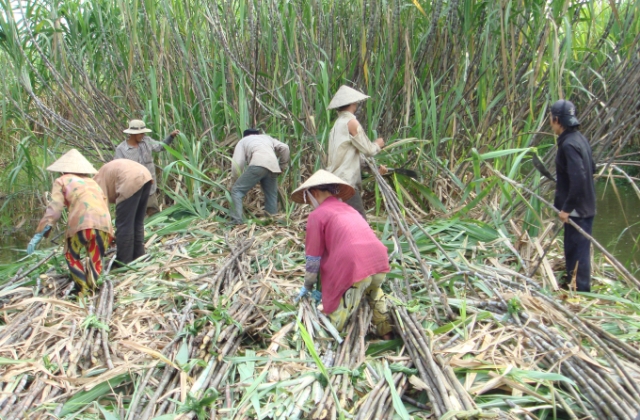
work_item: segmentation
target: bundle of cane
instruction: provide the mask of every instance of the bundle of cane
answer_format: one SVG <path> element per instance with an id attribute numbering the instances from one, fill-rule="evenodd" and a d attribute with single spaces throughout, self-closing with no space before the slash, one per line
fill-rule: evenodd
<path id="1" fill-rule="evenodd" d="M 343 373 L 336 373 L 330 378 L 330 382 L 325 388 L 321 395 L 314 395 L 315 399 L 319 399 L 311 418 L 318 419 L 334 419 L 338 417 L 339 411 L 349 411 L 354 400 L 355 392 L 352 382 L 352 374 L 364 363 L 367 344 L 364 339 L 368 331 L 372 316 L 372 312 L 369 305 L 363 302 L 355 313 L 350 319 L 346 327 L 346 334 L 344 340 L 336 349 L 333 365 L 344 368 Z"/>
<path id="2" fill-rule="evenodd" d="M 83 360 L 83 366 L 88 369 L 92 363 L 97 364 L 97 357 L 102 355 L 107 366 L 113 369 L 108 342 L 108 333 L 106 329 L 110 320 L 113 306 L 113 288 L 110 282 L 105 281 L 97 297 L 86 297 L 89 304 L 87 319 L 92 321 L 90 325 L 85 325 L 85 330 L 80 340 L 73 346 L 71 345 L 77 326 L 75 319 L 72 323 L 65 322 L 66 314 L 61 313 L 57 319 L 46 319 L 57 328 L 64 328 L 66 339 L 60 340 L 59 333 L 54 329 L 49 330 L 44 327 L 45 320 L 50 312 L 57 306 L 68 306 L 76 310 L 77 305 L 65 303 L 64 299 L 68 297 L 74 286 L 67 276 L 43 275 L 45 283 L 38 282 L 36 288 L 44 298 L 36 297 L 15 303 L 16 307 L 27 305 L 29 306 L 9 322 L 0 335 L 0 345 L 4 349 L 16 348 L 20 346 L 24 349 L 36 348 L 49 360 L 49 355 L 55 355 L 55 359 L 45 363 L 46 367 L 54 373 L 63 372 L 70 376 L 75 376 L 78 361 Z M 20 381 L 11 380 L 0 385 L 6 389 L 13 389 L 12 396 L 0 398 L 0 417 L 8 419 L 19 419 L 34 406 L 56 399 L 64 390 L 62 384 L 55 385 L 48 381 L 48 375 L 39 371 L 33 375 L 20 375 Z M 13 312 L 13 305 L 3 307 L 5 314 Z M 97 311 L 93 305 L 97 299 Z M 67 365 L 65 371 L 60 370 Z"/>
<path id="3" fill-rule="evenodd" d="M 209 293 L 218 304 L 215 313 L 203 320 L 204 324 L 199 330 L 197 335 L 185 340 L 173 340 L 170 350 L 166 348 L 163 352 L 168 356 L 173 353 L 174 364 L 165 364 L 162 369 L 156 367 L 146 374 L 140 389 L 144 391 L 136 394 L 129 410 L 132 419 L 148 419 L 166 414 L 175 413 L 179 407 L 175 401 L 167 397 L 167 391 L 179 389 L 186 375 L 195 379 L 187 394 L 190 399 L 199 400 L 212 390 L 217 390 L 223 387 L 231 364 L 227 358 L 236 354 L 244 334 L 254 329 L 263 328 L 267 322 L 261 315 L 258 307 L 264 303 L 269 291 L 268 287 L 260 282 L 251 282 L 247 273 L 249 269 L 246 253 L 253 243 L 253 238 L 241 242 L 233 248 L 231 254 L 217 271 L 198 276 L 198 280 L 202 280 L 206 288 L 199 287 Z M 183 370 L 178 368 L 178 354 L 182 351 L 186 354 L 185 360 L 202 360 L 207 364 L 203 367 L 186 367 L 181 362 Z M 155 378 L 155 389 L 149 386 L 150 378 Z M 185 413 L 184 418 L 193 418 L 194 412 Z M 190 313 L 193 301 L 189 303 L 185 316 Z"/>
<path id="4" fill-rule="evenodd" d="M 399 201 L 396 194 L 379 173 L 375 163 L 372 158 L 367 158 L 366 162 L 375 177 L 389 217 L 393 223 L 394 227 L 398 229 L 404 236 L 413 254 L 413 256 L 417 261 L 424 278 L 432 305 L 432 309 L 436 318 L 439 319 L 439 315 L 435 303 L 433 295 L 435 293 L 439 300 L 447 318 L 453 319 L 454 315 L 447 301 L 446 295 L 434 280 L 431 275 L 430 270 L 422 258 L 416 242 L 411 232 L 409 224 L 403 215 L 408 215 L 418 228 L 433 242 L 443 255 L 453 266 L 457 268 L 457 264 L 448 255 L 439 243 L 425 230 L 420 225 L 411 212 L 407 211 L 406 207 Z M 406 285 L 407 293 L 410 293 L 410 287 Z M 396 239 L 397 241 L 397 234 L 395 234 Z"/>
<path id="5" fill-rule="evenodd" d="M 497 287 L 510 289 L 529 294 L 536 299 L 536 305 L 542 305 L 548 308 L 544 312 L 546 317 L 550 317 L 556 327 L 562 325 L 573 337 L 581 336 L 598 350 L 609 364 L 609 369 L 585 361 L 579 353 L 581 342 L 575 338 L 571 341 L 545 325 L 542 319 L 536 318 L 524 311 L 517 311 L 517 316 L 510 317 L 528 339 L 527 344 L 538 352 L 545 354 L 545 366 L 550 367 L 560 363 L 563 374 L 575 381 L 580 392 L 590 400 L 593 411 L 599 418 L 625 417 L 640 411 L 640 384 L 618 357 L 616 351 L 631 362 L 635 361 L 640 354 L 637 350 L 622 341 L 603 331 L 591 323 L 584 321 L 566 308 L 548 296 L 534 289 L 526 288 L 520 284 L 503 279 L 485 278 L 485 284 L 491 288 L 499 300 L 494 305 L 506 312 L 509 308 L 508 304 L 497 291 Z M 581 399 L 576 395 L 576 403 L 582 404 Z M 583 407 L 585 414 L 590 413 Z M 571 388 L 572 393 L 577 392 Z"/>

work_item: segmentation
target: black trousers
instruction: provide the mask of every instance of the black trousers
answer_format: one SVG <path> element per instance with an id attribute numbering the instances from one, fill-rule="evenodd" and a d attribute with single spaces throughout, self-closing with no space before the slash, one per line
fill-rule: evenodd
<path id="1" fill-rule="evenodd" d="M 566 264 L 566 270 L 570 282 L 576 270 L 576 281 L 577 291 L 590 292 L 590 278 L 591 274 L 590 257 L 591 242 L 585 237 L 575 228 L 569 224 L 564 224 L 564 249 Z M 571 219 L 586 232 L 591 235 L 593 224 L 593 217 L 587 218 L 579 218 L 571 217 Z"/>
<path id="2" fill-rule="evenodd" d="M 128 264 L 139 257 L 145 254 L 144 243 L 144 221 L 146 214 L 147 203 L 151 187 L 152 181 L 149 181 L 141 188 L 129 198 L 116 205 L 116 243 L 117 249 L 116 258 L 120 263 Z"/>
<path id="3" fill-rule="evenodd" d="M 366 215 L 361 195 L 361 186 L 357 186 L 355 189 L 355 194 L 349 199 L 344 202 L 349 205 L 361 214 L 366 221 Z"/>

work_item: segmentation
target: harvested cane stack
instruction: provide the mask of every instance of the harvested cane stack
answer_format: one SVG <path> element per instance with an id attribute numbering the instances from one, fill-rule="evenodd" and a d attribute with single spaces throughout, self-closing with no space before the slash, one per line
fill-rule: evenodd
<path id="1" fill-rule="evenodd" d="M 344 340 L 333 353 L 335 357 L 330 366 L 339 366 L 345 368 L 344 373 L 331 376 L 330 385 L 326 386 L 311 418 L 318 419 L 336 419 L 340 411 L 349 411 L 351 403 L 354 399 L 354 389 L 351 376 L 351 372 L 355 370 L 364 362 L 366 346 L 364 339 L 368 331 L 372 313 L 367 303 L 361 305 L 355 315 L 351 317 Z M 336 394 L 337 400 L 332 396 L 332 387 Z"/>
<path id="2" fill-rule="evenodd" d="M 394 410 L 391 387 L 384 375 L 385 366 L 367 361 L 366 351 L 368 344 L 365 338 L 368 332 L 372 314 L 370 307 L 364 301 L 345 328 L 344 340 L 326 318 L 308 300 L 302 299 L 298 311 L 276 314 L 274 320 L 296 315 L 296 320 L 285 325 L 272 337 L 272 343 L 266 351 L 270 360 L 262 365 L 268 370 L 267 382 L 257 385 L 261 397 L 260 414 L 269 418 L 284 419 L 312 418 L 317 419 L 336 419 L 343 413 L 359 419 L 380 419 L 393 417 Z M 391 380 L 398 396 L 402 395 L 408 384 L 406 370 L 393 373 Z M 259 413 L 250 410 L 256 407 L 245 406 L 238 411 L 235 418 L 246 418 Z M 316 352 L 327 375 L 326 377 L 312 356 L 312 352 Z M 408 368 L 409 360 L 405 357 L 399 367 Z M 311 342 L 301 338 L 306 333 L 312 342 L 313 348 L 307 347 Z M 250 398 L 246 392 L 241 400 Z"/>
<path id="3" fill-rule="evenodd" d="M 392 312 L 397 329 L 404 342 L 411 359 L 418 370 L 419 381 L 414 379 L 411 383 L 419 389 L 426 391 L 433 408 L 433 412 L 437 418 L 448 416 L 447 418 L 466 418 L 483 414 L 482 410 L 478 409 L 472 398 L 457 378 L 453 370 L 441 355 L 434 355 L 431 349 L 431 341 L 426 335 L 423 328 L 414 315 L 408 312 L 405 305 L 398 305 L 394 304 Z M 395 297 L 405 304 L 407 304 L 398 287 L 394 287 Z M 504 413 L 500 413 L 500 418 L 512 418 Z M 484 413 L 486 415 L 499 413 Z"/>
<path id="4" fill-rule="evenodd" d="M 532 349 L 545 357 L 539 362 L 548 368 L 559 366 L 562 373 L 575 382 L 577 389 L 591 401 L 591 410 L 585 407 L 573 387 L 568 387 L 585 415 L 593 414 L 595 418 L 607 418 L 634 419 L 640 409 L 640 385 L 636 376 L 631 375 L 627 363 L 634 363 L 640 360 L 640 352 L 621 340 L 607 333 L 595 325 L 584 321 L 556 301 L 534 289 L 503 279 L 487 279 L 486 284 L 494 283 L 503 290 L 507 288 L 522 293 L 528 291 L 531 295 L 522 295 L 519 301 L 525 306 L 540 312 L 537 316 L 524 310 L 511 312 L 511 320 L 528 339 L 526 343 Z M 581 341 L 578 336 L 591 343 L 608 363 L 608 369 L 603 366 L 585 361 L 585 357 L 580 354 Z M 478 303 L 479 307 L 487 308 L 504 313 L 509 312 L 509 304 L 495 291 L 500 300 Z M 558 326 L 563 326 L 566 333 L 560 334 Z M 542 312 L 538 311 L 540 306 L 547 308 Z M 569 413 L 573 412 L 563 403 Z M 627 359 L 625 364 L 619 357 Z"/>
<path id="5" fill-rule="evenodd" d="M 28 298 L 33 293 L 33 289 L 19 288 L 8 294 L 14 299 L 2 308 L 7 321 L 0 337 L 0 352 L 13 354 L 14 349 L 22 349 L 26 351 L 36 348 L 41 356 L 49 361 L 45 366 L 51 374 L 62 374 L 61 366 L 67 366 L 66 375 L 76 377 L 79 365 L 83 371 L 103 363 L 112 368 L 107 328 L 113 308 L 113 287 L 110 281 L 105 281 L 97 297 L 87 298 L 89 302 L 88 315 L 89 325 L 78 326 L 76 321 L 66 322 L 68 313 L 64 309 L 78 309 L 77 305 L 65 302 L 74 286 L 66 276 L 42 275 L 36 284 L 37 296 L 50 298 L 45 301 L 38 297 Z M 64 391 L 64 387 L 53 385 L 48 375 L 37 371 L 33 374 L 22 373 L 14 377 L 9 372 L 2 378 L 7 380 L 0 385 L 4 392 L 0 399 L 0 419 L 21 419 L 27 411 L 46 402 L 55 402 Z M 78 342 L 72 344 L 73 338 L 78 327 L 85 327 L 84 333 Z M 15 309 L 22 309 L 21 313 L 11 319 L 11 315 Z M 58 414 L 62 408 L 62 403 L 58 403 L 53 414 Z M 53 320 L 47 318 L 52 311 L 56 315 Z M 59 330 L 52 333 L 54 326 Z M 28 359 L 32 354 L 26 354 Z"/>
<path id="6" fill-rule="evenodd" d="M 454 315 L 447 301 L 446 295 L 434 280 L 430 273 L 430 269 L 422 259 L 418 247 L 407 222 L 403 216 L 403 212 L 409 215 L 424 234 L 428 236 L 433 242 L 442 252 L 445 257 L 449 258 L 444 251 L 431 235 L 423 229 L 415 218 L 402 204 L 395 193 L 380 175 L 372 158 L 368 158 L 366 161 L 371 171 L 374 175 L 387 210 L 389 219 L 391 220 L 395 228 L 399 229 L 406 239 L 413 254 L 413 257 L 417 260 L 425 282 L 426 283 L 435 317 L 439 320 L 439 316 L 435 306 L 435 300 L 432 294 L 436 294 L 444 311 L 447 318 L 453 319 Z M 397 233 L 394 233 L 396 244 L 400 248 Z M 410 293 L 410 287 L 406 287 L 407 293 Z M 402 253 L 400 249 L 400 258 L 403 259 Z M 457 265 L 451 259 L 452 265 Z"/>
<path id="7" fill-rule="evenodd" d="M 166 414 L 176 413 L 179 408 L 174 398 L 168 398 L 167 393 L 180 388 L 186 376 L 195 378 L 185 398 L 196 402 L 209 394 L 215 393 L 224 386 L 231 363 L 224 359 L 235 354 L 238 350 L 244 333 L 263 327 L 266 321 L 261 315 L 258 308 L 266 299 L 269 289 L 264 283 L 250 281 L 247 274 L 249 267 L 246 252 L 254 242 L 252 238 L 239 243 L 217 272 L 213 272 L 198 276 L 198 280 L 204 283 L 199 288 L 209 293 L 216 307 L 213 312 L 198 320 L 194 319 L 193 300 L 188 303 L 182 312 L 180 331 L 168 346 L 163 349 L 162 355 L 173 359 L 173 363 L 155 364 L 141 379 L 128 411 L 128 419 L 140 419 L 145 420 Z M 201 360 L 207 364 L 203 367 L 185 367 L 187 360 Z M 197 334 L 184 339 L 183 332 L 189 325 L 198 329 Z M 182 418 L 193 418 L 196 414 L 190 410 Z M 210 409 L 212 418 L 217 414 L 215 406 Z M 186 407 L 183 400 L 182 407 Z"/>

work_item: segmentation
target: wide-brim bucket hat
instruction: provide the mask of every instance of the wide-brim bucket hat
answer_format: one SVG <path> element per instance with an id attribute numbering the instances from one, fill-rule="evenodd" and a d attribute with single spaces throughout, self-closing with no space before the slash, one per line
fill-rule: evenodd
<path id="1" fill-rule="evenodd" d="M 140 120 L 131 120 L 129 123 L 129 127 L 125 130 L 123 130 L 124 133 L 131 134 L 135 134 L 148 133 L 153 131 L 147 128 L 146 129 L 146 125 L 144 121 Z"/>
<path id="2" fill-rule="evenodd" d="M 98 172 L 88 160 L 76 149 L 71 149 L 63 155 L 52 164 L 46 168 L 48 171 L 64 173 L 85 174 L 95 174 Z"/>
<path id="3" fill-rule="evenodd" d="M 310 188 L 326 185 L 334 184 L 339 186 L 339 192 L 335 196 L 345 201 L 351 198 L 355 193 L 355 189 L 350 185 L 337 176 L 325 170 L 319 170 L 310 177 L 292 193 L 291 198 L 295 203 L 305 203 L 304 191 Z"/>
<path id="4" fill-rule="evenodd" d="M 342 85 L 331 100 L 328 106 L 328 110 L 339 108 L 351 104 L 361 102 L 371 97 L 345 85 Z"/>

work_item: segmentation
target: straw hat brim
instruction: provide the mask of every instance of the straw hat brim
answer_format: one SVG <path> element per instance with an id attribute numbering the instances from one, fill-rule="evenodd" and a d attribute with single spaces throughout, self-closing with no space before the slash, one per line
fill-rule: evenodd
<path id="1" fill-rule="evenodd" d="M 355 103 L 358 103 L 366 100 L 371 97 L 345 85 L 342 85 L 338 90 L 330 102 L 327 108 L 329 110 L 338 108 Z"/>
<path id="2" fill-rule="evenodd" d="M 149 133 L 153 131 L 147 128 L 139 129 L 137 130 L 131 129 L 127 128 L 129 129 L 123 130 L 123 133 L 130 134 L 134 134 Z"/>
<path id="3" fill-rule="evenodd" d="M 88 160 L 76 149 L 71 149 L 52 164 L 45 169 L 51 172 L 70 173 L 81 174 L 95 174 L 98 172 Z"/>
<path id="4" fill-rule="evenodd" d="M 339 193 L 335 195 L 337 197 L 345 201 L 351 198 L 355 194 L 355 190 L 352 186 L 335 175 L 325 170 L 318 170 L 292 193 L 291 198 L 295 203 L 305 203 L 304 196 L 304 191 L 310 188 L 322 185 L 335 184 L 339 185 Z"/>

